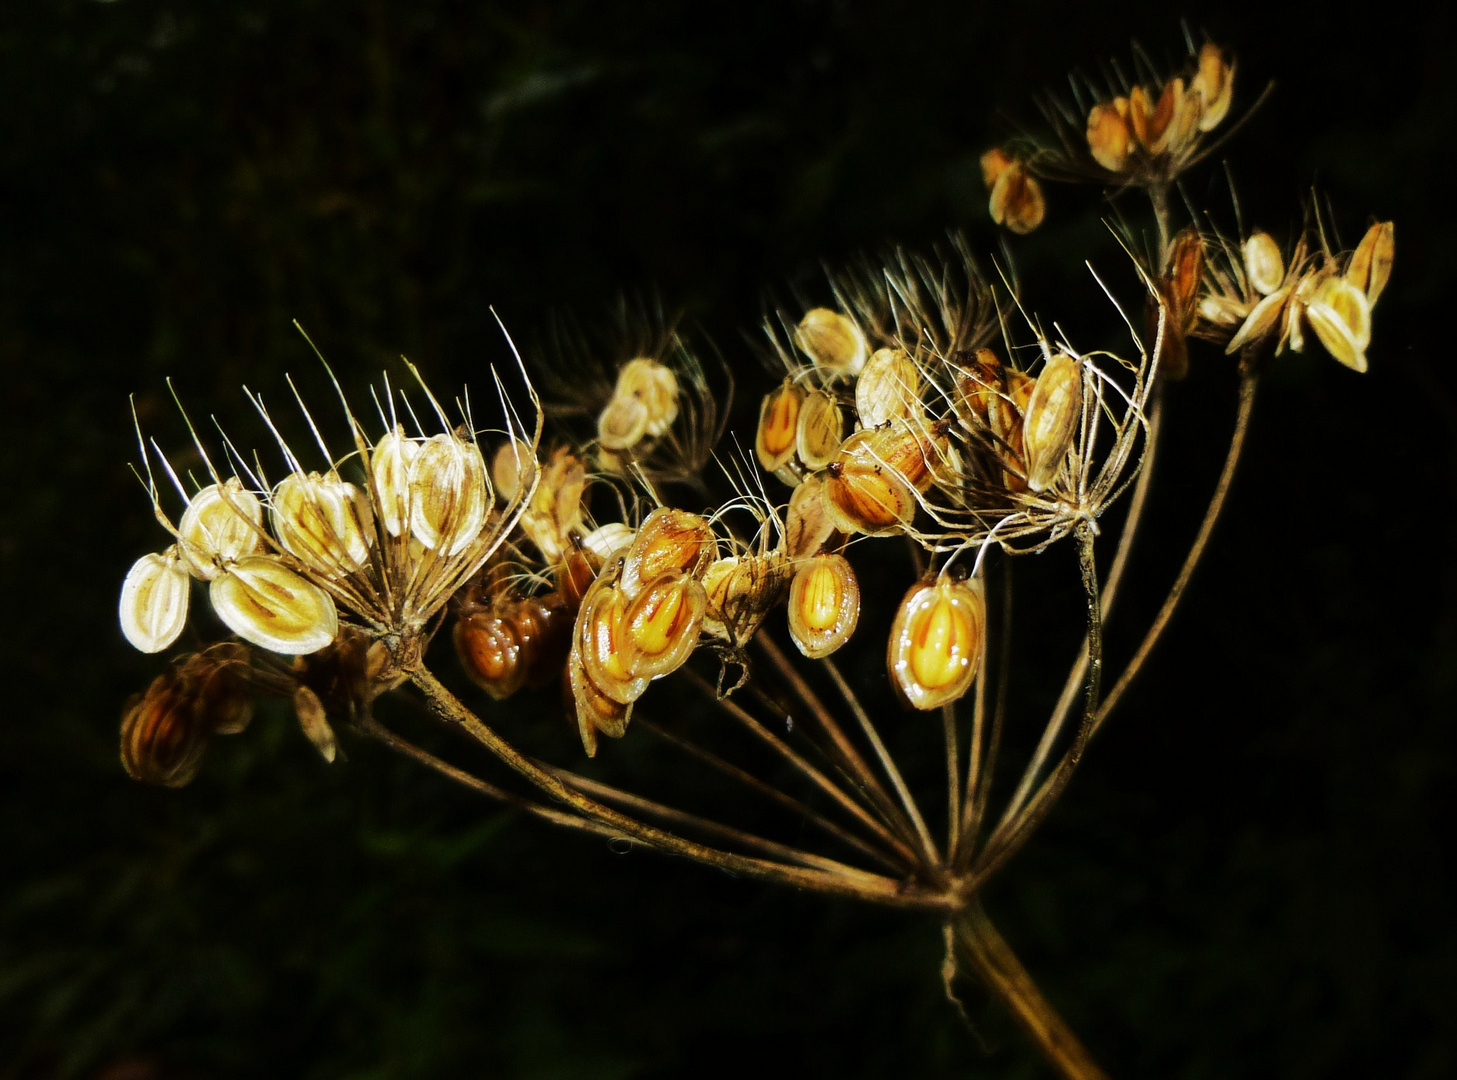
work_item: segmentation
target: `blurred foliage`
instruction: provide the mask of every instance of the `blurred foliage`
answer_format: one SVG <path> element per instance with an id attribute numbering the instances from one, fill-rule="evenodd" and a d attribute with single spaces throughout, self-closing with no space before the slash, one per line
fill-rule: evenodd
<path id="1" fill-rule="evenodd" d="M 963 985 L 974 1033 L 941 994 L 937 929 L 900 917 L 761 886 L 522 821 L 364 745 L 327 769 L 281 713 L 214 747 L 197 783 L 177 793 L 130 784 L 115 761 L 119 704 L 158 669 L 121 642 L 113 606 L 124 567 L 159 538 L 126 460 L 136 456 L 125 400 L 173 438 L 162 378 L 172 374 L 201 415 L 242 416 L 241 381 L 277 396 L 284 370 L 314 370 L 295 317 L 355 384 L 405 352 L 442 384 L 479 376 L 502 345 L 491 307 L 526 341 L 560 309 L 591 317 L 622 290 L 657 290 L 699 322 L 737 368 L 766 291 L 813 282 L 817 264 L 895 241 L 926 246 L 955 225 L 994 251 L 975 156 L 1032 112 L 1029 94 L 1142 38 L 1158 56 L 1181 47 L 1167 6 L 748 4 L 492 4 L 54 0 L 0 13 L 0 348 L 8 430 L 0 455 L 5 653 L 16 677 L 0 726 L 0 1077 L 642 1077 L 734 1074 L 775 1061 L 807 1074 L 1041 1076 L 1008 1022 Z M 1279 88 L 1230 149 L 1247 221 L 1282 233 L 1317 180 L 1352 240 L 1369 214 L 1397 219 L 1397 274 L 1377 313 L 1371 375 L 1360 379 L 1317 356 L 1284 358 L 1267 381 L 1248 458 L 1212 556 L 1150 671 L 1093 749 L 1049 826 L 991 889 L 987 906 L 1047 991 L 1114 1075 L 1436 1078 L 1457 1069 L 1451 830 L 1457 670 L 1457 407 L 1439 311 L 1453 285 L 1449 156 L 1457 111 L 1450 12 L 1381 6 L 1379 34 L 1309 4 L 1204 12 L 1201 25 L 1239 54 L 1243 100 L 1267 77 Z M 1196 375 L 1170 398 L 1170 442 L 1154 489 L 1163 517 L 1144 539 L 1109 645 L 1126 651 L 1176 567 L 1227 438 L 1233 387 L 1223 360 L 1198 354 Z M 1052 189 L 1048 226 L 1013 249 L 1030 298 L 1085 342 L 1113 342 L 1117 324 L 1080 267 L 1118 265 L 1093 193 Z M 1038 681 L 1077 638 L 1067 623 L 1016 665 L 1032 706 L 1054 694 Z M 1205 167 L 1187 193 L 1199 208 L 1228 206 L 1218 169 Z"/>

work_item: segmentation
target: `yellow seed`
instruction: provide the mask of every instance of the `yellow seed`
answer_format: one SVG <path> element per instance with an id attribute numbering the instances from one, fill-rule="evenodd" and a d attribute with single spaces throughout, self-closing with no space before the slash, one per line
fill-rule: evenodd
<path id="1" fill-rule="evenodd" d="M 817 367 L 836 375 L 858 375 L 867 358 L 867 345 L 863 334 L 853 321 L 841 313 L 825 308 L 815 308 L 806 313 L 795 331 L 796 342 Z"/>
<path id="2" fill-rule="evenodd" d="M 1322 344 L 1337 361 L 1358 372 L 1365 372 L 1368 366 L 1365 351 L 1370 342 L 1371 326 L 1370 305 L 1365 292 L 1344 278 L 1333 276 L 1325 280 L 1314 292 L 1305 306 L 1305 316 Z"/>
<path id="3" fill-rule="evenodd" d="M 1034 231 L 1044 220 L 1046 209 L 1045 197 L 1040 184 L 1020 162 L 1014 162 L 1002 172 L 990 190 L 989 211 L 994 222 L 1005 226 L 1015 234 L 1024 235 Z"/>
<path id="4" fill-rule="evenodd" d="M 1370 305 L 1374 306 L 1389 278 L 1394 258 L 1394 222 L 1387 221 L 1374 224 L 1368 230 L 1352 256 L 1345 273 L 1346 279 L 1365 293 Z"/>
<path id="5" fill-rule="evenodd" d="M 710 524 L 697 514 L 660 506 L 645 518 L 625 556 L 621 578 L 621 588 L 629 599 L 634 598 L 643 585 L 673 571 L 686 571 L 697 578 L 717 557 L 717 543 Z"/>
<path id="6" fill-rule="evenodd" d="M 402 425 L 398 425 L 379 440 L 371 453 L 369 465 L 375 488 L 380 515 L 389 535 L 399 537 L 409 529 L 411 510 L 410 481 L 410 467 L 420 448 L 418 441 L 406 438 Z"/>
<path id="7" fill-rule="evenodd" d="M 329 644 L 338 633 L 337 611 L 330 595 L 271 556 L 253 555 L 239 560 L 213 579 L 209 591 L 212 604 L 219 617 L 232 631 L 251 643 L 273 652 L 288 655 L 301 655 L 315 652 Z"/>
<path id="8" fill-rule="evenodd" d="M 1132 134 L 1128 120 L 1129 105 L 1127 99 L 1119 97 L 1112 103 L 1096 104 L 1089 113 L 1086 135 L 1091 154 L 1097 163 L 1111 172 L 1122 172 L 1132 149 Z"/>
<path id="9" fill-rule="evenodd" d="M 411 531 L 424 547 L 444 557 L 454 556 L 470 546 L 481 531 L 490 502 L 484 461 L 477 446 L 452 434 L 440 434 L 426 440 L 410 465 Z"/>
<path id="10" fill-rule="evenodd" d="M 853 568 L 843 556 L 820 554 L 803 563 L 796 572 L 791 584 L 788 608 L 788 623 L 793 642 L 806 657 L 817 659 L 829 655 L 842 646 L 854 633 L 860 610 L 860 589 Z"/>
<path id="11" fill-rule="evenodd" d="M 768 472 L 775 472 L 795 454 L 801 402 L 804 396 L 802 388 L 786 378 L 780 387 L 765 396 L 762 403 L 756 440 L 756 452 L 760 465 Z"/>
<path id="12" fill-rule="evenodd" d="M 893 420 L 918 416 L 924 413 L 921 401 L 922 381 L 920 371 L 907 353 L 900 348 L 885 348 L 877 351 L 870 358 L 856 383 L 855 394 L 856 410 L 862 428 L 874 428 Z"/>
<path id="13" fill-rule="evenodd" d="M 262 506 L 256 496 L 242 488 L 240 481 L 232 477 L 226 482 L 205 487 L 190 500 L 178 526 L 178 545 L 193 576 L 208 581 L 213 580 L 227 563 L 268 550 L 262 530 Z"/>
<path id="14" fill-rule="evenodd" d="M 1209 132 L 1219 125 L 1227 114 L 1232 97 L 1234 65 L 1225 60 L 1220 49 L 1212 43 L 1205 43 L 1201 48 L 1198 58 L 1198 69 L 1190 85 L 1190 90 L 1199 102 L 1198 129 L 1202 132 Z"/>
<path id="15" fill-rule="evenodd" d="M 1056 481 L 1081 417 L 1082 391 L 1082 370 L 1078 361 L 1065 354 L 1058 354 L 1049 360 L 1037 379 L 1026 408 L 1023 425 L 1023 441 L 1026 459 L 1028 488 L 1041 492 Z"/>
<path id="16" fill-rule="evenodd" d="M 841 410 L 833 397 L 821 390 L 815 390 L 807 395 L 800 408 L 796 436 L 796 446 L 800 459 L 807 468 L 814 469 L 823 468 L 833 460 L 841 445 L 843 426 Z"/>
<path id="17" fill-rule="evenodd" d="M 913 585 L 898 608 L 889 638 L 887 662 L 892 682 L 914 708 L 928 711 L 964 696 L 974 680 L 984 646 L 985 606 L 980 582 L 959 582 L 943 579 L 934 583 Z"/>
<path id="18" fill-rule="evenodd" d="M 626 614 L 630 602 L 623 593 L 606 579 L 599 579 L 587 592 L 578 614 L 574 635 L 574 648 L 578 653 L 586 673 L 600 692 L 620 704 L 628 704 L 637 699 L 646 690 L 649 680 L 646 676 L 638 676 L 631 670 L 626 645 Z"/>
<path id="19" fill-rule="evenodd" d="M 174 546 L 164 553 L 145 555 L 132 566 L 124 581 L 119 607 L 119 618 L 124 635 L 135 648 L 148 654 L 164 650 L 176 640 L 185 626 L 190 596 L 190 580 Z"/>
<path id="20" fill-rule="evenodd" d="M 626 664 L 635 677 L 659 678 L 674 671 L 688 659 L 698 641 L 703 624 L 707 601 L 704 586 L 695 578 L 681 572 L 665 576 L 645 586 L 626 611 Z"/>
<path id="21" fill-rule="evenodd" d="M 506 503 L 514 502 L 522 493 L 522 479 L 529 476 L 534 464 L 531 447 L 521 440 L 513 438 L 502 444 L 494 456 L 491 467 L 491 476 L 496 495 Z"/>
<path id="22" fill-rule="evenodd" d="M 1276 291 L 1283 282 L 1285 275 L 1283 257 L 1277 244 L 1268 233 L 1257 231 L 1244 242 L 1242 252 L 1246 275 L 1252 288 L 1261 295 L 1268 296 Z"/>
<path id="23" fill-rule="evenodd" d="M 373 535 L 373 523 L 368 504 L 358 489 L 331 473 L 327 476 L 299 472 L 286 477 L 274 490 L 270 501 L 274 531 L 280 545 L 312 571 L 328 578 L 344 577 L 361 569 L 367 563 Z"/>

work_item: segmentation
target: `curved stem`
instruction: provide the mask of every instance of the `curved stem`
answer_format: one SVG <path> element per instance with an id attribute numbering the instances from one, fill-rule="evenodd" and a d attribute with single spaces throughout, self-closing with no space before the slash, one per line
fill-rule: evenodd
<path id="1" fill-rule="evenodd" d="M 972 904 L 949 924 L 962 957 L 987 989 L 1007 1009 L 1047 1062 L 1065 1080 L 1107 1080 L 1106 1074 L 1099 1068 L 1068 1025 L 1046 999 L 1006 942 L 991 924 L 979 904 Z"/>
<path id="2" fill-rule="evenodd" d="M 1093 722 L 1093 732 L 1098 729 L 1117 704 L 1157 643 L 1180 600 L 1205 550 L 1223 508 L 1245 444 L 1258 383 L 1258 375 L 1250 365 L 1244 370 L 1241 377 L 1237 418 L 1224 465 L 1199 531 L 1179 573 L 1164 603 L 1144 637 L 1137 651 L 1099 708 Z"/>
<path id="3" fill-rule="evenodd" d="M 953 899 L 943 894 L 922 890 L 907 882 L 865 873 L 852 878 L 839 874 L 730 853 L 690 841 L 637 820 L 585 796 L 548 771 L 535 764 L 471 712 L 422 664 L 410 669 L 409 679 L 424 693 L 431 711 L 447 723 L 459 725 L 502 761 L 533 784 L 580 813 L 654 847 L 736 874 L 836 895 L 848 896 L 891 906 L 942 910 L 953 905 Z"/>

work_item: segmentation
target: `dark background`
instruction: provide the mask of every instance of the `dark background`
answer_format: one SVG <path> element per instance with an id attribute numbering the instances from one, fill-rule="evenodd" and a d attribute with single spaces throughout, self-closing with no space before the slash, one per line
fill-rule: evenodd
<path id="1" fill-rule="evenodd" d="M 810 1076 L 1043 1076 L 1014 1029 L 966 984 L 971 1033 L 941 993 L 936 927 L 570 836 L 487 805 L 369 746 L 349 743 L 350 762 L 326 768 L 280 711 L 213 749 L 198 781 L 177 793 L 129 782 L 115 758 L 118 708 L 162 667 L 124 646 L 114 606 L 125 567 L 163 542 L 135 480 L 127 394 L 170 449 L 183 445 L 161 382 L 174 375 L 195 411 L 247 427 L 241 381 L 280 399 L 283 371 L 318 373 L 290 321 L 299 318 L 354 387 L 405 352 L 448 388 L 503 355 L 489 304 L 526 340 L 560 309 L 591 319 L 623 291 L 659 291 L 748 373 L 740 329 L 757 321 L 766 290 L 813 279 L 815 265 L 895 242 L 924 246 L 963 226 L 979 251 L 995 247 L 975 158 L 1072 66 L 1123 55 L 1135 35 L 1158 58 L 1182 51 L 1178 14 L 1164 5 L 524 4 L 126 1 L 8 5 L 0 19 L 0 361 L 3 365 L 3 654 L 11 688 L 0 722 L 0 1077 L 642 1077 L 739 1074 L 781 1061 Z M 1098 1059 L 1116 1076 L 1442 1077 L 1457 1069 L 1451 818 L 1457 598 L 1452 324 L 1452 18 L 1380 3 L 1355 20 L 1310 3 L 1187 12 L 1239 58 L 1236 111 L 1271 77 L 1277 93 L 1228 149 L 1249 221 L 1290 236 L 1313 181 L 1329 194 L 1348 244 L 1372 216 L 1396 219 L 1396 274 L 1376 313 L 1370 374 L 1356 377 L 1316 350 L 1282 359 L 1266 380 L 1244 466 L 1212 553 L 1152 668 L 1092 750 L 1050 823 L 987 892 L 988 910 Z M 1234 380 L 1223 358 L 1198 351 L 1193 378 L 1174 390 L 1152 522 L 1110 647 L 1125 650 L 1182 556 L 1228 436 Z M 1012 248 L 1033 306 L 1059 319 L 1083 347 L 1124 345 L 1080 264 L 1119 267 L 1093 192 L 1053 187 L 1047 225 Z M 1017 666 L 1034 704 L 1070 647 L 1059 638 Z M 1188 179 L 1193 202 L 1221 212 L 1229 203 L 1213 162 Z"/>

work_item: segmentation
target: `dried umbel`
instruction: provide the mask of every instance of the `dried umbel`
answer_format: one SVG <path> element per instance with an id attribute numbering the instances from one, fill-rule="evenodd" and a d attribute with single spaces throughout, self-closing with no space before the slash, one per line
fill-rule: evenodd
<path id="1" fill-rule="evenodd" d="M 1000 148 L 995 148 L 982 155 L 980 162 L 984 181 L 989 193 L 989 210 L 993 221 L 1020 235 L 1032 232 L 1043 222 L 1046 210 L 1045 198 L 1040 185 L 1022 162 L 1013 158 Z"/>
<path id="2" fill-rule="evenodd" d="M 915 709 L 930 710 L 961 698 L 973 684 L 985 645 L 985 603 L 980 581 L 957 581 L 945 578 L 913 586 L 903 599 L 892 625 L 888 644 L 887 663 L 892 683 Z"/>
<path id="3" fill-rule="evenodd" d="M 247 680 L 247 651 L 238 645 L 221 645 L 205 653 L 190 655 L 154 679 L 145 693 L 134 696 L 124 707 L 121 728 L 121 761 L 131 777 L 145 782 L 173 787 L 183 787 L 196 776 L 210 738 L 215 734 L 232 734 L 244 730 L 251 720 L 253 706 Z"/>
<path id="4" fill-rule="evenodd" d="M 819 554 L 803 562 L 796 570 L 791 584 L 788 606 L 788 622 L 791 638 L 802 654 L 813 659 L 823 658 L 838 650 L 854 633 L 860 613 L 860 588 L 854 570 L 843 556 L 836 554 Z"/>

